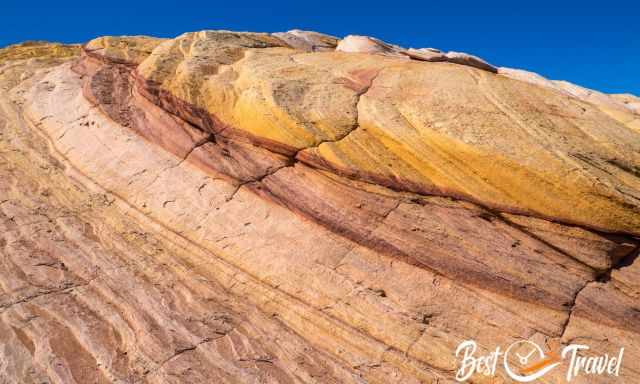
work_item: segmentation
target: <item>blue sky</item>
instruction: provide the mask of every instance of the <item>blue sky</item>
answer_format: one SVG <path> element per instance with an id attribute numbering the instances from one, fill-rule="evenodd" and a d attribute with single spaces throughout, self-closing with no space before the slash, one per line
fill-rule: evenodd
<path id="1" fill-rule="evenodd" d="M 371 35 L 402 46 L 429 47 L 473 53 L 496 65 L 532 70 L 552 79 L 563 79 L 591 88 L 613 93 L 628 92 L 640 95 L 640 2 L 611 0 L 597 4 L 586 1 L 539 0 L 526 3 L 515 0 L 508 1 L 388 1 L 384 3 L 328 0 L 266 1 L 243 0 L 222 2 L 210 1 L 130 1 L 110 0 L 92 3 L 88 1 L 47 2 L 10 0 L 4 2 L 0 10 L 0 46 L 26 40 L 40 39 L 67 42 L 83 42 L 100 35 L 142 34 L 171 37 L 186 31 L 220 29 L 274 32 L 296 28 L 315 30 L 339 36 L 350 34 Z"/>

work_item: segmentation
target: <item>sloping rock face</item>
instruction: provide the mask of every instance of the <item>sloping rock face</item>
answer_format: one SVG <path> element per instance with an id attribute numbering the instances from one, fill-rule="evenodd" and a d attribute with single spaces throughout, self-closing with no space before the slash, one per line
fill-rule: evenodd
<path id="1" fill-rule="evenodd" d="M 416 49 L 412 48 L 406 49 L 399 46 L 386 43 L 378 39 L 372 37 L 355 35 L 350 35 L 339 41 L 336 47 L 336 51 L 346 52 L 375 54 L 400 58 L 409 58 L 422 61 L 435 62 L 445 61 L 449 62 L 473 67 L 495 73 L 499 72 L 497 68 L 476 56 L 460 52 L 450 52 L 446 53 L 434 48 L 422 48 Z"/>
<path id="2" fill-rule="evenodd" d="M 502 67 L 498 71 L 500 74 L 511 78 L 549 88 L 586 102 L 595 106 L 610 117 L 636 131 L 640 131 L 640 101 L 636 96 L 627 94 L 615 95 L 609 95 L 573 84 L 565 81 L 549 80 L 535 73 L 522 70 Z"/>
<path id="3" fill-rule="evenodd" d="M 339 41 L 336 37 L 312 31 L 296 30 L 285 32 L 274 33 L 273 35 L 284 41 L 286 43 L 293 48 L 305 51 L 333 51 L 337 46 Z"/>
<path id="4" fill-rule="evenodd" d="M 463 340 L 476 340 L 479 355 L 520 340 L 531 340 L 551 350 L 570 343 L 588 343 L 592 353 L 613 355 L 625 347 L 621 376 L 579 376 L 574 383 L 639 382 L 640 378 L 640 312 L 637 257 L 640 247 L 640 134 L 629 118 L 638 118 L 633 95 L 599 97 L 570 85 L 511 70 L 498 70 L 473 56 L 429 49 L 409 50 L 359 35 L 339 40 L 319 33 L 295 30 L 275 35 L 204 30 L 170 39 L 143 37 L 102 37 L 80 47 L 45 44 L 14 46 L 0 51 L 0 246 L 0 382 L 294 383 L 454 383 L 459 363 L 454 351 Z M 479 383 L 512 382 L 500 369 L 493 377 L 477 373 L 470 380 Z M 557 368 L 537 382 L 562 383 L 566 374 Z"/>

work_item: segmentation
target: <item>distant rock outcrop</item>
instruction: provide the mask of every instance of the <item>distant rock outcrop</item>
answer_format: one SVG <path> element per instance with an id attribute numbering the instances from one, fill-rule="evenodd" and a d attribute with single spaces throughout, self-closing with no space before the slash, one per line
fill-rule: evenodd
<path id="1" fill-rule="evenodd" d="M 338 38 L 332 36 L 311 31 L 296 30 L 285 32 L 274 33 L 273 35 L 281 39 L 293 48 L 305 51 L 330 51 L 335 50 L 339 40 Z"/>
<path id="2" fill-rule="evenodd" d="M 373 37 L 353 35 L 350 35 L 339 41 L 335 51 L 358 53 L 378 54 L 392 57 L 405 58 L 409 58 L 422 61 L 434 62 L 445 61 L 452 63 L 469 66 L 495 73 L 497 73 L 498 69 L 476 56 L 459 52 L 450 52 L 446 53 L 434 48 L 423 48 L 417 49 L 411 48 L 407 49 L 394 45 L 386 43 Z"/>
<path id="3" fill-rule="evenodd" d="M 448 52 L 445 56 L 447 61 L 453 63 L 475 67 L 479 69 L 485 70 L 490 72 L 497 73 L 497 68 L 489 64 L 482 59 L 476 56 L 464 53 L 458 52 Z"/>
<path id="4" fill-rule="evenodd" d="M 185 33 L 171 40 L 140 36 L 102 37 L 80 46 L 36 43 L 0 49 L 0 276 L 0 372 L 0 382 L 112 382 L 417 383 L 453 382 L 459 364 L 454 351 L 463 340 L 476 340 L 479 355 L 527 339 L 556 352 L 559 345 L 587 341 L 593 353 L 612 355 L 625 347 L 623 380 L 630 383 L 640 381 L 640 288 L 637 256 L 640 249 L 640 142 L 638 98 L 631 95 L 606 95 L 524 71 L 495 67 L 472 55 L 428 49 L 406 49 L 363 35 L 340 39 L 314 32 L 294 30 L 273 34 L 208 31 Z M 510 382 L 500 369 L 495 376 L 473 375 L 474 383 Z M 555 369 L 539 382 L 561 383 L 565 374 Z M 608 376 L 591 376 L 589 383 L 608 383 Z"/>
<path id="5" fill-rule="evenodd" d="M 640 115 L 640 98 L 634 95 L 628 94 L 615 94 L 610 97 L 621 102 L 629 109 L 635 113 Z"/>
<path id="6" fill-rule="evenodd" d="M 372 37 L 355 35 L 350 35 L 339 41 L 335 51 L 357 53 L 380 54 L 395 57 L 406 58 L 405 51 L 403 48 L 386 43 L 378 39 Z"/>
<path id="7" fill-rule="evenodd" d="M 632 95 L 609 95 L 573 84 L 566 81 L 549 80 L 536 73 L 528 71 L 502 67 L 504 68 L 499 68 L 499 74 L 515 79 L 555 90 L 556 91 L 584 101 L 595 106 L 610 117 L 623 124 L 637 131 L 640 131 L 640 112 L 638 98 Z"/>

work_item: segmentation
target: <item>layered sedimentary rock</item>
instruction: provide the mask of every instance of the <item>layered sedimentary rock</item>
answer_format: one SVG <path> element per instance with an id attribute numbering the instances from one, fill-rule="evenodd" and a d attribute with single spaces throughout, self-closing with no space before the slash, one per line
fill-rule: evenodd
<path id="1" fill-rule="evenodd" d="M 279 38 L 293 48 L 305 51 L 332 51 L 338 46 L 339 39 L 333 36 L 328 35 L 312 31 L 306 31 L 294 29 L 287 32 L 274 33 L 273 35 Z"/>
<path id="2" fill-rule="evenodd" d="M 627 126 L 637 131 L 640 130 L 640 105 L 637 97 L 628 94 L 616 95 L 609 95 L 573 84 L 566 81 L 549 80 L 536 73 L 517 69 L 507 68 L 499 68 L 499 73 L 505 76 L 544 87 L 549 88 L 586 102 L 595 106 L 610 117 Z"/>
<path id="3" fill-rule="evenodd" d="M 473 67 L 495 73 L 499 72 L 497 68 L 476 56 L 460 52 L 448 52 L 446 53 L 434 48 L 421 48 L 417 49 L 413 48 L 406 49 L 396 45 L 386 43 L 378 39 L 372 37 L 355 35 L 350 35 L 339 41 L 336 47 L 336 51 L 355 53 L 363 53 L 418 60 L 420 61 L 437 62 L 445 61 L 449 62 Z"/>
<path id="4" fill-rule="evenodd" d="M 617 108 L 565 85 L 493 68 L 476 57 L 428 49 L 408 50 L 367 37 L 337 38 L 296 29 L 279 35 L 204 30 L 170 39 L 143 37 L 103 37 L 76 48 L 42 44 L 36 53 L 23 53 L 23 45 L 0 52 L 0 84 L 6 91 L 0 99 L 0 217 L 2 226 L 0 280 L 0 354 L 5 368 L 0 374 L 6 382 L 335 382 L 407 383 L 453 381 L 458 367 L 455 350 L 463 340 L 476 340 L 482 354 L 524 338 L 554 349 L 558 345 L 589 339 L 593 353 L 612 353 L 625 346 L 624 382 L 640 380 L 640 315 L 637 259 L 640 242 L 640 134 L 626 118 L 637 117 L 631 96 L 610 96 Z M 494 376 L 474 375 L 473 382 L 511 382 L 502 370 Z M 565 375 L 559 369 L 541 378 L 539 382 L 560 383 Z M 614 382 L 615 377 L 581 377 L 576 382 Z"/>

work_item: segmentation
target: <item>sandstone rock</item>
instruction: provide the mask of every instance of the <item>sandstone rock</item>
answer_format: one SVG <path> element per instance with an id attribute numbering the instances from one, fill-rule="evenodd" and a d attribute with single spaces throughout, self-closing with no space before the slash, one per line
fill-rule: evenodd
<path id="1" fill-rule="evenodd" d="M 339 41 L 335 51 L 354 53 L 360 53 L 377 54 L 394 57 L 405 58 L 404 50 L 403 48 L 386 43 L 378 39 L 372 37 L 356 35 L 350 35 Z"/>
<path id="2" fill-rule="evenodd" d="M 640 333 L 638 294 L 640 132 L 606 114 L 601 99 L 522 73 L 469 66 L 428 62 L 433 50 L 408 50 L 426 55 L 420 61 L 395 58 L 402 49 L 372 40 L 346 45 L 374 55 L 313 49 L 314 33 L 290 31 L 288 36 L 206 30 L 164 40 L 142 37 L 102 38 L 85 44 L 81 54 L 59 55 L 60 47 L 41 44 L 38 53 L 0 52 L 0 86 L 8 90 L 0 95 L 0 358 L 8 369 L 0 370 L 0 382 L 141 382 L 394 383 L 455 382 L 456 348 L 463 340 L 476 339 L 482 354 L 525 338 L 547 346 L 573 342 L 587 342 L 596 353 L 613 353 L 625 346 L 624 382 L 639 381 Z M 474 383 L 510 382 L 502 370 L 497 377 L 473 376 Z M 539 380 L 546 383 L 562 382 L 564 374 L 558 369 Z M 608 376 L 593 377 L 588 382 L 610 383 Z M 294 46 L 294 35 L 312 45 Z"/>
<path id="3" fill-rule="evenodd" d="M 535 73 L 527 71 L 501 67 L 499 73 L 505 76 L 555 90 L 587 102 L 594 105 L 612 118 L 629 127 L 636 130 L 640 129 L 640 117 L 638 115 L 637 103 L 634 102 L 633 96 L 621 95 L 609 95 L 582 87 L 576 85 L 565 81 L 557 81 L 549 80 Z"/>
<path id="4" fill-rule="evenodd" d="M 570 101 L 563 95 L 479 72 L 470 74 L 463 67 L 349 55 L 342 53 L 299 53 L 262 41 L 258 48 L 237 45 L 238 59 L 228 58 L 229 50 L 221 51 L 216 48 L 222 39 L 248 39 L 248 35 L 211 34 L 207 35 L 189 34 L 161 46 L 136 69 L 140 91 L 167 108 L 181 107 L 171 111 L 203 129 L 228 137 L 244 140 L 283 154 L 297 154 L 304 161 L 324 168 L 407 191 L 454 195 L 489 206 L 582 224 L 588 223 L 599 229 L 639 233 L 637 200 L 627 186 L 638 182 L 636 177 L 623 170 L 636 162 L 638 140 L 633 133 L 613 123 L 597 109 Z M 595 185 L 609 191 L 586 200 L 573 198 L 578 191 L 592 191 Z M 607 149 L 581 137 L 584 130 L 611 142 Z M 446 164 L 453 161 L 465 165 L 456 176 Z M 619 187 L 611 188 L 592 182 L 602 176 Z M 405 91 L 412 88 L 438 90 L 423 94 Z M 192 47 L 196 52 L 171 48 L 177 45 Z M 508 137 L 500 134 L 507 127 L 513 130 Z M 566 172 L 577 172 L 575 178 L 565 178 Z M 511 139 L 517 134 L 526 145 Z M 521 195 L 503 191 L 523 190 Z M 482 116 L 483 125 L 477 125 L 478 116 Z M 476 164 L 473 171 L 468 170 L 469 164 Z M 560 132 L 553 125 L 565 127 Z M 367 150 L 354 151 L 349 148 L 362 148 Z M 562 138 L 576 137 L 572 142 Z"/>
<path id="5" fill-rule="evenodd" d="M 433 62 L 444 61 L 448 61 L 445 53 L 439 50 L 432 48 L 422 48 L 418 49 L 410 48 L 405 52 L 413 59 Z"/>
<path id="6" fill-rule="evenodd" d="M 55 43 L 51 43 L 39 41 L 31 41 L 8 46 L 4 48 L 0 49 L 0 64 L 10 60 L 23 60 L 33 58 L 41 60 L 55 58 L 69 58 L 77 55 L 80 51 L 80 45 L 68 45 Z"/>
<path id="7" fill-rule="evenodd" d="M 122 36 L 118 37 L 110 36 L 105 36 L 90 41 L 84 47 L 84 52 L 106 58 L 113 62 L 135 65 L 139 64 L 161 43 L 168 39 L 162 39 L 145 36 Z"/>
<path id="8" fill-rule="evenodd" d="M 446 61 L 451 63 L 474 67 L 480 69 L 494 73 L 498 72 L 497 68 L 489 64 L 485 61 L 475 56 L 464 53 L 456 52 L 450 52 L 446 53 L 434 48 L 424 48 L 416 49 L 412 48 L 406 49 L 399 46 L 387 43 L 373 37 L 354 35 L 350 35 L 339 41 L 335 51 L 354 53 L 363 53 L 381 55 L 400 58 L 409 58 L 421 61 L 434 62 Z"/>
<path id="9" fill-rule="evenodd" d="M 564 91 L 561 87 L 557 86 L 554 82 L 536 73 L 524 70 L 502 67 L 498 68 L 499 74 L 510 78 L 552 89 L 569 94 L 568 92 Z"/>
<path id="10" fill-rule="evenodd" d="M 304 31 L 295 29 L 285 32 L 274 33 L 273 35 L 284 41 L 292 47 L 300 50 L 312 52 L 315 51 L 330 51 L 335 49 L 338 43 L 339 39 L 333 36 L 332 36 L 311 31 Z"/>
<path id="11" fill-rule="evenodd" d="M 610 117 L 631 128 L 640 131 L 640 116 L 631 108 L 626 104 L 606 94 L 579 86 L 565 81 L 552 81 L 555 85 L 573 96 L 597 106 L 601 110 Z"/>
<path id="12" fill-rule="evenodd" d="M 578 98 L 600 106 L 606 106 L 613 109 L 620 107 L 620 104 L 613 98 L 606 94 L 573 84 L 568 81 L 552 81 L 557 87 Z"/>
<path id="13" fill-rule="evenodd" d="M 612 94 L 611 97 L 621 102 L 628 108 L 637 114 L 640 114 L 640 98 L 634 95 L 630 94 Z"/>
<path id="14" fill-rule="evenodd" d="M 498 72 L 496 67 L 493 66 L 482 59 L 476 56 L 464 53 L 451 51 L 445 55 L 448 62 L 464 65 L 470 66 L 491 72 L 496 73 Z"/>

